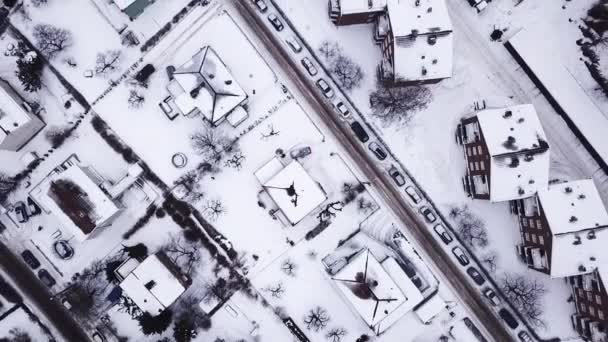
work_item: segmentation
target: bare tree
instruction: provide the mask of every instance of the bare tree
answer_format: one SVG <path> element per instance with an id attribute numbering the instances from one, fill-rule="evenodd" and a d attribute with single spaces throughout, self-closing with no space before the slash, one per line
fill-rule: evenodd
<path id="1" fill-rule="evenodd" d="M 325 222 L 336 216 L 336 211 L 342 211 L 343 207 L 343 206 L 342 202 L 338 201 L 327 204 L 326 206 L 317 216 L 320 222 Z"/>
<path id="2" fill-rule="evenodd" d="M 208 219 L 212 221 L 215 221 L 222 215 L 226 212 L 226 209 L 220 199 L 214 199 L 213 200 L 209 200 L 205 203 L 203 208 L 203 212 Z"/>
<path id="3" fill-rule="evenodd" d="M 320 45 L 318 49 L 319 55 L 327 61 L 331 63 L 334 59 L 335 58 L 342 53 L 342 50 L 338 43 L 334 41 L 324 40 Z"/>
<path id="4" fill-rule="evenodd" d="M 217 129 L 208 128 L 203 131 L 196 132 L 191 137 L 192 141 L 192 145 L 196 152 L 204 157 L 208 162 L 217 163 L 222 159 L 224 153 L 231 148 L 233 144 L 230 139 Z"/>
<path id="5" fill-rule="evenodd" d="M 294 277 L 296 276 L 297 265 L 290 259 L 285 259 L 281 265 L 281 269 L 285 274 L 289 276 Z"/>
<path id="6" fill-rule="evenodd" d="M 226 159 L 224 164 L 226 167 L 230 167 L 239 170 L 242 168 L 242 164 L 245 160 L 246 158 L 244 154 L 240 151 L 237 151 L 230 157 Z"/>
<path id="7" fill-rule="evenodd" d="M 349 91 L 357 87 L 359 87 L 364 76 L 364 74 L 360 66 L 347 56 L 340 54 L 334 60 L 331 66 L 331 71 L 334 76 L 335 81 L 345 90 Z"/>
<path id="8" fill-rule="evenodd" d="M 272 124 L 268 125 L 268 133 L 261 132 L 261 138 L 262 140 L 266 140 L 270 138 L 270 137 L 277 136 L 280 134 L 280 131 L 276 130 Z"/>
<path id="9" fill-rule="evenodd" d="M 342 338 L 347 335 L 347 331 L 345 328 L 339 327 L 335 327 L 337 328 L 333 328 L 326 334 L 326 338 L 332 342 L 341 342 Z"/>
<path id="10" fill-rule="evenodd" d="M 33 33 L 37 46 L 42 53 L 50 59 L 54 58 L 59 52 L 63 51 L 73 43 L 72 34 L 65 29 L 60 28 L 47 24 L 39 24 L 34 27 Z"/>
<path id="11" fill-rule="evenodd" d="M 378 88 L 370 94 L 370 105 L 373 115 L 381 120 L 383 124 L 388 125 L 396 124 L 400 125 L 404 125 L 410 122 L 415 111 L 425 108 L 432 99 L 432 95 L 430 91 L 427 87 L 415 85 L 413 86 L 388 86 L 380 84 Z"/>
<path id="12" fill-rule="evenodd" d="M 120 312 L 124 312 L 131 316 L 134 320 L 141 316 L 142 312 L 140 308 L 137 305 L 130 297 L 122 295 L 117 305 L 118 305 L 118 311 Z"/>
<path id="13" fill-rule="evenodd" d="M 17 180 L 15 178 L 11 177 L 4 173 L 0 172 L 0 203 L 2 203 L 8 196 L 11 192 L 15 190 L 18 184 Z"/>
<path id="14" fill-rule="evenodd" d="M 364 197 L 360 197 L 357 201 L 357 208 L 361 213 L 366 214 L 370 213 L 376 210 L 377 208 L 376 204 L 370 200 Z"/>
<path id="15" fill-rule="evenodd" d="M 200 265 L 201 257 L 198 244 L 191 242 L 182 240 L 181 236 L 172 236 L 167 244 L 161 247 L 161 249 L 170 260 L 185 274 L 191 276 L 196 268 Z"/>
<path id="16" fill-rule="evenodd" d="M 263 289 L 265 291 L 270 293 L 272 297 L 279 299 L 282 298 L 285 291 L 285 289 L 282 282 L 278 282 L 276 283 L 268 286 Z"/>
<path id="17" fill-rule="evenodd" d="M 543 283 L 535 279 L 519 274 L 505 273 L 500 282 L 501 290 L 506 295 L 509 300 L 529 322 L 537 326 L 544 326 L 544 322 L 541 317 L 543 313 L 542 303 L 543 297 L 547 290 Z"/>
<path id="18" fill-rule="evenodd" d="M 467 205 L 459 207 L 452 207 L 449 214 L 456 224 L 456 231 L 459 236 L 467 246 L 474 248 L 478 247 L 482 248 L 488 246 L 488 239 L 486 227 L 484 221 L 471 212 Z"/>
<path id="19" fill-rule="evenodd" d="M 121 60 L 121 50 L 108 50 L 102 53 L 101 52 L 97 54 L 95 69 L 95 74 L 99 76 L 105 77 L 110 74 L 118 70 L 119 65 Z"/>
<path id="20" fill-rule="evenodd" d="M 497 267 L 497 262 L 498 256 L 495 251 L 491 251 L 481 256 L 481 260 L 486 266 L 489 271 L 493 273 L 496 271 Z"/>
<path id="21" fill-rule="evenodd" d="M 131 90 L 130 93 L 128 100 L 129 107 L 134 109 L 136 108 L 140 108 L 143 104 L 145 100 L 145 97 L 141 94 L 135 90 Z"/>
<path id="22" fill-rule="evenodd" d="M 309 311 L 307 315 L 304 318 L 304 322 L 306 325 L 307 329 L 317 331 L 323 330 L 327 325 L 330 320 L 330 316 L 327 312 L 327 310 L 319 306 L 317 306 Z"/>

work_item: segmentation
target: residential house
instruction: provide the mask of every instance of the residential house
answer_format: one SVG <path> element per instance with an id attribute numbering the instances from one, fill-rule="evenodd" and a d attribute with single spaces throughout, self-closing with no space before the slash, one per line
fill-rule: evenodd
<path id="1" fill-rule="evenodd" d="M 128 273 L 121 282 L 119 286 L 122 290 L 124 295 L 128 296 L 138 307 L 141 310 L 154 316 L 161 313 L 181 296 L 189 286 L 191 282 L 188 277 L 182 274 L 177 266 L 162 252 L 159 252 L 149 256 L 140 263 L 134 259 L 129 259 L 118 268 L 124 267 L 128 270 L 116 272 L 122 274 Z"/>
<path id="2" fill-rule="evenodd" d="M 11 86 L 8 82 L 0 78 L 0 150 L 19 151 L 44 128 L 45 124 L 37 115 L 33 113 L 32 109 L 27 103 Z"/>
<path id="3" fill-rule="evenodd" d="M 173 79 L 169 84 L 167 88 L 180 112 L 185 116 L 189 117 L 200 115 L 215 127 L 234 112 L 236 116 L 242 117 L 243 105 L 247 102 L 248 96 L 232 75 L 229 69 L 213 49 L 209 46 L 205 46 L 190 59 L 176 69 L 173 73 Z"/>
<path id="4" fill-rule="evenodd" d="M 606 271 L 606 266 L 602 266 L 590 273 L 569 277 L 566 281 L 571 285 L 572 291 L 572 296 L 574 301 L 576 312 L 571 317 L 571 321 L 574 329 L 584 338 L 591 341 L 598 342 L 607 340 L 608 324 L 608 293 L 605 285 L 608 280 L 608 274 Z"/>
<path id="5" fill-rule="evenodd" d="M 364 23 L 375 21 L 374 37 L 381 49 L 383 58 L 378 67 L 378 73 L 380 80 L 387 82 L 408 84 L 417 83 L 433 83 L 452 76 L 453 44 L 452 24 L 450 19 L 445 0 L 330 0 L 329 5 L 330 16 L 336 25 L 344 25 Z"/>
<path id="6" fill-rule="evenodd" d="M 145 9 L 157 0 L 111 0 L 114 4 L 132 20 L 136 19 L 139 16 L 143 13 Z"/>
<path id="7" fill-rule="evenodd" d="M 62 234 L 71 234 L 65 239 L 74 238 L 80 241 L 96 236 L 104 227 L 110 226 L 122 211 L 122 206 L 118 200 L 112 197 L 104 187 L 107 182 L 92 166 L 83 165 L 76 155 L 72 155 L 69 159 L 51 171 L 48 176 L 30 191 L 30 197 L 48 214 L 53 214 L 61 223 Z"/>
<path id="8" fill-rule="evenodd" d="M 463 146 L 464 155 L 466 163 L 466 174 L 463 179 L 463 185 L 469 196 L 475 199 L 488 199 L 494 202 L 507 201 L 521 199 L 532 196 L 540 189 L 545 189 L 548 183 L 550 162 L 549 155 L 549 145 L 534 106 L 527 104 L 500 109 L 486 109 L 469 118 L 462 119 L 457 128 L 456 136 L 457 142 Z"/>
<path id="9" fill-rule="evenodd" d="M 539 189 L 537 195 L 528 198 L 515 201 L 512 208 L 517 214 L 522 238 L 521 244 L 517 246 L 518 253 L 527 264 L 531 268 L 550 275 L 555 278 L 573 276 L 590 272 L 608 260 L 608 253 L 605 248 L 608 241 L 608 215 L 592 179 L 587 179 L 550 185 L 548 188 Z"/>

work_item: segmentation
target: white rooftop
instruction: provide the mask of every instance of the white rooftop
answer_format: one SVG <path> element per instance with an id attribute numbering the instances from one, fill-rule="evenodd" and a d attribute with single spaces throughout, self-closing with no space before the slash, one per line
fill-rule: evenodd
<path id="1" fill-rule="evenodd" d="M 395 321 L 399 317 L 390 317 L 396 313 L 404 314 L 407 310 L 402 310 L 403 306 L 413 307 L 422 300 L 420 293 L 400 268 L 396 270 L 391 266 L 390 275 L 369 250 L 365 249 L 360 252 L 342 269 L 332 278 L 340 291 L 360 315 L 368 326 L 375 330 L 385 320 Z M 399 284 L 394 280 L 398 279 Z"/>
<path id="2" fill-rule="evenodd" d="M 487 109 L 477 113 L 479 124 L 491 158 L 490 200 L 495 202 L 525 198 L 533 195 L 540 189 L 545 189 L 548 183 L 549 175 L 550 156 L 547 140 L 543 129 L 534 107 L 528 104 L 499 109 Z M 541 148 L 547 146 L 546 152 L 534 153 L 528 151 Z"/>
<path id="3" fill-rule="evenodd" d="M 0 143 L 6 137 L 7 133 L 14 131 L 31 120 L 30 116 L 26 111 L 4 88 L 0 86 Z"/>
<path id="4" fill-rule="evenodd" d="M 159 259 L 157 255 L 152 255 L 147 258 L 124 279 L 120 286 L 124 292 L 142 311 L 146 311 L 152 315 L 157 315 L 170 305 L 185 291 L 185 287 L 181 283 Z"/>
<path id="5" fill-rule="evenodd" d="M 338 0 L 340 5 L 340 11 L 342 14 L 365 13 L 385 10 L 384 9 L 386 5 L 386 0 Z"/>
<path id="6" fill-rule="evenodd" d="M 278 159 L 274 158 L 269 163 L 256 172 L 256 176 L 263 185 L 264 188 L 292 224 L 296 224 L 312 211 L 320 205 L 328 198 L 319 185 L 307 172 L 298 161 L 293 161 L 284 168 Z"/>
<path id="7" fill-rule="evenodd" d="M 413 31 L 417 31 L 418 35 L 431 32 L 452 31 L 452 26 L 445 0 L 387 0 L 387 10 L 394 37 L 408 36 L 413 34 Z M 418 1 L 419 5 L 415 5 Z"/>

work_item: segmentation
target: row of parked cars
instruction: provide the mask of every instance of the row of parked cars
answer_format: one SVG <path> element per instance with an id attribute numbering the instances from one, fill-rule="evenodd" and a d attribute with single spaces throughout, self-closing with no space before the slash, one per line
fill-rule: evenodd
<path id="1" fill-rule="evenodd" d="M 26 264 L 33 270 L 37 270 L 41 265 L 39 261 L 30 250 L 26 249 L 21 254 L 22 257 Z M 53 287 L 56 283 L 56 281 L 45 268 L 40 268 L 37 272 L 38 277 L 42 282 L 44 284 L 49 288 Z"/>

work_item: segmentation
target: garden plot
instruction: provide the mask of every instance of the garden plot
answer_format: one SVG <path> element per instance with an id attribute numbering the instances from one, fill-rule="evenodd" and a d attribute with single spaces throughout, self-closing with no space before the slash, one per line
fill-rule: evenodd
<path id="1" fill-rule="evenodd" d="M 109 24 L 91 1 L 73 0 L 64 1 L 50 1 L 46 4 L 37 8 L 27 0 L 23 6 L 23 11 L 16 12 L 11 18 L 11 22 L 35 45 L 39 47 L 34 36 L 35 25 L 51 25 L 68 31 L 71 38 L 64 51 L 59 52 L 51 62 L 68 81 L 74 86 L 90 101 L 94 99 L 99 95 L 109 86 L 111 78 L 115 78 L 130 66 L 140 54 L 139 48 L 135 47 L 127 48 L 121 44 L 121 38 L 114 28 Z M 93 77 L 84 77 L 86 72 L 95 73 L 97 57 L 99 53 L 110 51 L 120 51 L 120 58 L 114 65 L 114 69 L 104 71 Z"/>

